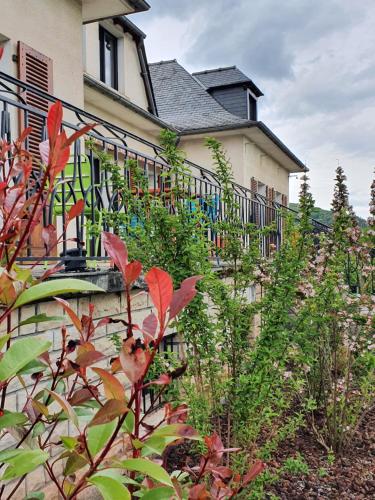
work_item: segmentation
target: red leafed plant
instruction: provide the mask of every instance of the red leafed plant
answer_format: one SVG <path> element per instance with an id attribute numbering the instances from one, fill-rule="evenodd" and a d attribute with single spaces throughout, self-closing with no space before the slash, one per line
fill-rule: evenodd
<path id="1" fill-rule="evenodd" d="M 196 431 L 186 423 L 188 408 L 184 405 L 173 407 L 168 403 L 159 416 L 152 414 L 153 406 L 144 412 L 141 403 L 143 390 L 150 385 L 160 386 L 160 393 L 172 381 L 168 372 L 151 381 L 146 377 L 170 322 L 195 297 L 197 277 L 184 281 L 180 289 L 174 291 L 171 276 L 161 269 L 153 268 L 144 276 L 155 308 L 140 326 L 133 323 L 130 288 L 143 270 L 139 262 L 129 262 L 125 244 L 115 234 L 103 233 L 102 237 L 106 251 L 123 276 L 127 307 L 119 321 L 126 325 L 121 352 L 108 363 L 104 354 L 96 349 L 94 339 L 96 331 L 112 321 L 107 317 L 95 323 L 93 319 L 93 305 L 89 306 L 89 313 L 79 318 L 64 299 L 56 298 L 73 323 L 76 334 L 68 333 L 66 328 L 62 327 L 62 347 L 56 362 L 52 362 L 45 348 L 41 347 L 37 355 L 35 372 L 31 375 L 34 385 L 32 390 L 27 392 L 27 401 L 22 413 L 13 413 L 4 409 L 3 419 L 18 421 L 17 427 L 22 437 L 11 452 L 0 452 L 0 459 L 6 467 L 2 480 L 18 479 L 16 486 L 6 498 L 11 497 L 27 474 L 41 464 L 64 499 L 76 498 L 87 488 L 96 487 L 105 498 L 166 498 L 217 499 L 232 498 L 239 492 L 263 469 L 259 463 L 251 467 L 248 474 L 241 478 L 226 467 L 220 465 L 223 454 L 233 450 L 226 450 L 216 435 L 204 438 L 207 451 L 197 468 L 186 469 L 185 474 L 170 476 L 163 466 L 163 455 L 168 446 L 182 439 L 203 440 Z M 28 373 L 10 368 L 6 352 L 0 363 L 0 379 L 7 384 L 16 377 L 26 378 Z M 68 420 L 74 430 L 70 435 L 60 435 L 57 425 L 63 420 Z M 63 465 L 63 474 L 59 475 L 56 470 L 59 463 Z"/>

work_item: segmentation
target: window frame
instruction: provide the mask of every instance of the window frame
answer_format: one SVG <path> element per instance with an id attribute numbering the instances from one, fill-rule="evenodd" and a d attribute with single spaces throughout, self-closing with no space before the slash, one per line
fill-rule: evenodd
<path id="1" fill-rule="evenodd" d="M 118 90 L 118 73 L 119 69 L 118 52 L 118 38 L 105 28 L 101 25 L 99 25 L 99 35 L 100 57 L 100 80 L 107 85 L 116 90 Z M 112 42 L 113 49 L 115 49 L 111 53 L 111 82 L 106 81 L 105 54 L 105 44 L 108 39 Z"/>
<path id="2" fill-rule="evenodd" d="M 247 89 L 247 112 L 248 120 L 256 121 L 258 120 L 257 103 L 257 97 L 249 90 L 251 89 Z M 253 109 L 252 108 L 251 103 L 251 99 L 253 104 Z M 253 110 L 253 114 L 252 111 L 252 109 Z"/>

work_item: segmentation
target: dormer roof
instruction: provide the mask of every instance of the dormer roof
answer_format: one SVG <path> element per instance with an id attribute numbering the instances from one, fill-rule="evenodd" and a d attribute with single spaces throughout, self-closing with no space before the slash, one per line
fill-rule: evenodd
<path id="1" fill-rule="evenodd" d="M 257 97 L 263 96 L 262 92 L 254 83 L 251 79 L 235 66 L 230 66 L 221 68 L 211 69 L 193 73 L 192 75 L 208 90 L 216 88 L 220 88 L 240 85 L 244 85 L 250 89 L 255 95 Z"/>

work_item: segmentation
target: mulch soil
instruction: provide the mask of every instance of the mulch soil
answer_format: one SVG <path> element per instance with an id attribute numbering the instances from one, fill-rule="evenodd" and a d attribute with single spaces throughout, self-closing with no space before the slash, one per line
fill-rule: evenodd
<path id="1" fill-rule="evenodd" d="M 300 454 L 308 466 L 309 472 L 305 474 L 292 474 L 288 472 L 283 472 L 276 483 L 267 486 L 265 499 L 275 497 L 285 500 L 296 500 L 313 499 L 346 500 L 375 499 L 375 409 L 369 413 L 360 426 L 350 445 L 341 457 L 336 457 L 332 463 L 327 458 L 327 453 L 317 442 L 311 430 L 307 427 L 300 429 L 293 438 L 288 440 L 281 444 L 278 451 L 274 453 L 272 461 L 267 462 L 268 471 L 277 473 L 288 458 L 295 458 Z M 182 468 L 186 465 L 194 466 L 199 462 L 199 458 L 193 451 L 191 443 L 186 442 L 170 448 L 166 462 L 169 472 Z"/>
<path id="2" fill-rule="evenodd" d="M 271 493 L 282 500 L 303 499 L 357 500 L 370 498 L 375 500 L 375 409 L 369 413 L 360 426 L 350 445 L 345 451 L 341 457 L 337 457 L 331 465 L 328 460 L 326 451 L 319 445 L 310 429 L 306 428 L 300 430 L 293 439 L 283 443 L 271 462 L 267 464 L 271 471 L 280 468 L 288 457 L 295 457 L 299 452 L 309 466 L 309 473 L 305 475 L 293 475 L 289 473 L 283 473 L 278 482 L 267 488 L 267 492 Z"/>

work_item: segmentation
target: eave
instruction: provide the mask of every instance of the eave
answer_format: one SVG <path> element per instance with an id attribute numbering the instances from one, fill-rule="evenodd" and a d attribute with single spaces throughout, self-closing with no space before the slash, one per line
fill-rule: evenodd
<path id="1" fill-rule="evenodd" d="M 82 19 L 84 24 L 85 24 L 119 16 L 150 10 L 150 5 L 144 0 L 82 0 Z"/>
<path id="2" fill-rule="evenodd" d="M 284 168 L 290 172 L 296 173 L 309 171 L 306 166 L 262 121 L 248 121 L 242 124 L 217 126 L 213 127 L 195 129 L 183 130 L 179 133 L 182 137 L 191 136 L 211 135 L 217 133 L 232 132 L 232 134 L 238 131 L 245 135 L 261 149 L 273 158 Z"/>

